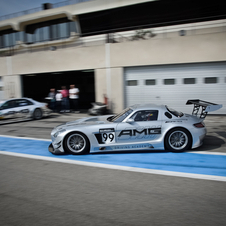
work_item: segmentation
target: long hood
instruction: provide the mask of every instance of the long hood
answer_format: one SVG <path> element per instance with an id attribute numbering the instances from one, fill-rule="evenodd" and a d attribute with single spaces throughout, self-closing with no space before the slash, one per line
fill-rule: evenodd
<path id="1" fill-rule="evenodd" d="M 113 115 L 106 115 L 104 116 L 100 116 L 88 117 L 80 119 L 73 121 L 68 122 L 64 124 L 62 124 L 56 127 L 57 130 L 65 129 L 72 126 L 83 126 L 92 125 L 103 124 L 110 123 L 107 119 Z"/>

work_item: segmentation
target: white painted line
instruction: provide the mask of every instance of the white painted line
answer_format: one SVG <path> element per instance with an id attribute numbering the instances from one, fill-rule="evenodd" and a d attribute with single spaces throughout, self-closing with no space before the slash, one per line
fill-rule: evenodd
<path id="1" fill-rule="evenodd" d="M 188 151 L 190 152 L 185 152 L 188 153 L 200 154 L 215 155 L 219 155 L 226 156 L 226 153 L 220 152 L 215 152 L 201 151 Z"/>
<path id="2" fill-rule="evenodd" d="M 199 174 L 186 173 L 158 170 L 149 169 L 132 167 L 113 165 L 98 163 L 96 163 L 80 161 L 75 160 L 61 159 L 50 157 L 41 156 L 25 154 L 13 153 L 12 152 L 0 151 L 0 154 L 12 156 L 28 158 L 48 161 L 64 163 L 80 165 L 87 166 L 103 168 L 119 170 L 144 173 L 160 175 L 171 176 L 182 177 L 187 178 L 198 179 L 216 181 L 226 182 L 226 177 L 220 176 L 205 175 Z"/>
<path id="3" fill-rule="evenodd" d="M 219 138 L 223 140 L 225 141 L 223 142 L 226 142 L 226 138 L 223 137 L 216 133 L 212 133 L 214 134 Z"/>

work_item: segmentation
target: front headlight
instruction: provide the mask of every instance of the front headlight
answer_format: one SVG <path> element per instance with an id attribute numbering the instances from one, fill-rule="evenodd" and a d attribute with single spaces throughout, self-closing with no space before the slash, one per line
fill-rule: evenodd
<path id="1" fill-rule="evenodd" d="M 63 129 L 57 132 L 53 135 L 55 138 L 61 133 L 65 132 L 67 130 Z"/>

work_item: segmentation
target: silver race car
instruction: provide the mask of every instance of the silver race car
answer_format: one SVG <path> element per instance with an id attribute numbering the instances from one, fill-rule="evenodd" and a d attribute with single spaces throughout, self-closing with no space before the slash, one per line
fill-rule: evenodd
<path id="1" fill-rule="evenodd" d="M 141 105 L 135 105 L 124 110 L 120 114 L 85 118 L 63 124 L 58 126 L 52 130 L 51 135 L 52 142 L 49 147 L 49 151 L 55 154 L 69 153 L 74 154 L 86 154 L 90 152 L 132 150 L 168 150 L 178 152 L 200 147 L 207 132 L 203 121 L 208 112 L 217 110 L 223 106 L 199 100 L 188 100 L 186 104 L 194 104 L 193 112 L 192 115 L 182 113 L 163 105 L 155 105 L 151 104 Z"/>
<path id="2" fill-rule="evenodd" d="M 31 119 L 40 119 L 45 116 L 49 115 L 51 111 L 47 108 L 46 103 L 41 103 L 32 99 L 28 98 L 19 98 L 15 99 L 11 99 L 0 103 L 0 123 L 7 122 L 21 121 Z"/>

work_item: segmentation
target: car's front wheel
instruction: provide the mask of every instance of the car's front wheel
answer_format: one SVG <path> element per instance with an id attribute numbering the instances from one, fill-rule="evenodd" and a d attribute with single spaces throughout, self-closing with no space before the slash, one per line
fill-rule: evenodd
<path id="1" fill-rule="evenodd" d="M 192 140 L 190 133 L 186 130 L 182 128 L 175 128 L 168 132 L 165 138 L 165 147 L 168 151 L 169 150 L 176 152 L 179 152 L 187 150 L 191 148 Z"/>
<path id="2" fill-rule="evenodd" d="M 90 150 L 90 144 L 88 138 L 83 134 L 78 132 L 74 132 L 67 135 L 64 140 L 64 148 L 66 152 L 73 154 L 80 155 L 84 154 L 88 154 Z"/>
<path id="3" fill-rule="evenodd" d="M 33 118 L 36 120 L 41 119 L 43 114 L 42 115 L 42 110 L 38 108 L 36 109 L 35 110 L 33 114 Z"/>

